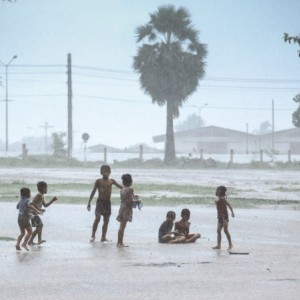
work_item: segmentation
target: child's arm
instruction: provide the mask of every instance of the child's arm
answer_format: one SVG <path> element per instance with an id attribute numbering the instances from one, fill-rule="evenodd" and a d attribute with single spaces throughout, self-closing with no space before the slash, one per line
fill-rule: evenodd
<path id="1" fill-rule="evenodd" d="M 113 179 L 111 179 L 112 184 L 113 184 L 119 188 L 122 189 L 123 187 L 123 186 L 119 184 Z"/>
<path id="2" fill-rule="evenodd" d="M 58 200 L 56 196 L 52 198 L 52 200 L 47 203 L 43 200 L 43 206 L 46 207 L 50 206 L 54 201 Z"/>
<path id="3" fill-rule="evenodd" d="M 91 193 L 89 199 L 87 207 L 87 210 L 90 211 L 91 207 L 91 202 L 96 192 L 98 185 L 98 180 L 96 180 L 95 184 Z"/>
<path id="4" fill-rule="evenodd" d="M 231 211 L 232 217 L 235 217 L 235 215 L 231 206 L 229 202 L 226 200 L 226 203 L 229 208 Z"/>

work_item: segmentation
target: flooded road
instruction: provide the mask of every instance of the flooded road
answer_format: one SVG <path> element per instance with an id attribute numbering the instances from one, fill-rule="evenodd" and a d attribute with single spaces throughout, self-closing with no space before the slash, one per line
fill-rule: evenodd
<path id="1" fill-rule="evenodd" d="M 47 209 L 43 216 L 44 228 L 43 238 L 48 241 L 40 246 L 34 246 L 28 251 L 15 252 L 14 241 L 0 241 L 0 258 L 1 262 L 0 277 L 1 299 L 116 299 L 120 298 L 131 299 L 216 299 L 220 298 L 241 299 L 298 299 L 300 291 L 300 212 L 286 209 L 281 210 L 265 209 L 235 209 L 236 218 L 230 220 L 229 230 L 232 236 L 235 252 L 249 252 L 249 255 L 230 255 L 227 250 L 227 241 L 223 234 L 222 250 L 218 251 L 210 248 L 216 244 L 216 212 L 214 207 L 198 206 L 187 206 L 191 211 L 191 232 L 199 232 L 203 237 L 194 244 L 172 245 L 157 244 L 157 233 L 159 226 L 164 220 L 167 210 L 175 210 L 178 220 L 182 206 L 174 207 L 143 207 L 141 211 L 134 210 L 133 222 L 128 224 L 125 231 L 124 242 L 130 247 L 120 249 L 116 248 L 118 225 L 116 218 L 118 207 L 114 205 L 107 236 L 112 243 L 99 243 L 101 226 L 97 229 L 97 243 L 92 244 L 88 242 L 94 217 L 93 212 L 87 212 L 85 205 L 65 205 L 57 203 Z M 17 238 L 18 233 L 16 204 L 1 202 L 0 207 L 1 213 L 0 228 L 0 236 Z"/>

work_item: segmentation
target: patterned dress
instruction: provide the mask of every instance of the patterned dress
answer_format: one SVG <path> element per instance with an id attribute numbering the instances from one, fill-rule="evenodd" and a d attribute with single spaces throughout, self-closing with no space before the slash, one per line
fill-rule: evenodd
<path id="1" fill-rule="evenodd" d="M 119 222 L 123 222 L 127 221 L 132 222 L 132 211 L 133 211 L 132 207 L 134 192 L 133 194 L 133 189 L 129 187 L 123 187 L 120 192 L 121 203 L 120 205 L 119 214 L 117 218 L 117 219 Z"/>

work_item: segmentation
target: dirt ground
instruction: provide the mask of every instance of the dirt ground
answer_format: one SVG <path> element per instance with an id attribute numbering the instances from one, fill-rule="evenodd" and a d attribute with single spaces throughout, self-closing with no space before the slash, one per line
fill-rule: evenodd
<path id="1" fill-rule="evenodd" d="M 262 209 L 235 209 L 236 217 L 230 220 L 230 228 L 235 252 L 249 252 L 249 255 L 232 255 L 227 252 L 227 239 L 223 236 L 222 250 L 211 250 L 216 242 L 216 210 L 214 206 L 187 205 L 191 212 L 191 232 L 199 232 L 203 237 L 194 244 L 166 245 L 157 243 L 157 232 L 168 210 L 175 210 L 178 219 L 183 206 L 169 207 L 154 207 L 144 206 L 141 211 L 134 210 L 133 222 L 127 225 L 124 241 L 130 247 L 120 249 L 116 248 L 118 225 L 116 219 L 118 207 L 114 205 L 108 231 L 108 237 L 112 243 L 99 243 L 101 226 L 98 229 L 97 242 L 93 244 L 88 242 L 94 217 L 93 212 L 88 212 L 85 205 L 65 205 L 58 202 L 47 209 L 43 216 L 44 228 L 43 238 L 48 241 L 40 246 L 34 246 L 28 251 L 15 252 L 15 241 L 0 240 L 0 283 L 1 299 L 115 299 L 119 298 L 132 299 L 283 299 L 299 299 L 300 289 L 300 211 L 288 206 Z M 297 172 L 284 172 L 276 174 L 267 171 L 261 172 L 205 172 L 200 174 L 195 171 L 160 173 L 153 171 L 136 173 L 134 178 L 139 182 L 177 182 L 181 184 L 185 181 L 205 184 L 206 180 L 216 185 L 220 184 L 242 186 L 249 182 L 256 191 L 265 191 L 279 184 L 293 187 L 299 177 Z M 49 183 L 68 179 L 70 182 L 93 181 L 98 174 L 90 170 L 84 174 L 79 170 L 64 171 L 60 170 L 6 170 L 0 169 L 0 180 L 7 183 L 25 178 L 34 182 L 45 178 Z M 19 233 L 17 223 L 17 211 L 14 203 L 0 202 L 0 237 L 16 238 Z M 124 170 L 117 170 L 111 177 L 118 179 Z"/>

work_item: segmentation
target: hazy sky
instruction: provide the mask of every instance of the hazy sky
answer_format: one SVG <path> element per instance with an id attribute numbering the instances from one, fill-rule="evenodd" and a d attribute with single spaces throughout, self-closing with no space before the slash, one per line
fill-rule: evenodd
<path id="1" fill-rule="evenodd" d="M 152 104 L 151 98 L 145 95 L 139 86 L 138 77 L 132 70 L 132 60 L 137 51 L 135 28 L 148 22 L 150 13 L 154 12 L 160 5 L 170 4 L 187 8 L 196 29 L 200 30 L 200 41 L 207 45 L 208 53 L 205 79 L 201 81 L 198 89 L 180 111 L 180 118 L 174 122 L 184 121 L 189 114 L 199 113 L 199 108 L 208 103 L 200 112 L 207 126 L 212 125 L 245 131 L 248 122 L 250 132 L 258 128 L 259 124 L 267 120 L 271 123 L 271 104 L 273 98 L 275 105 L 275 130 L 292 128 L 291 115 L 298 105 L 291 100 L 300 90 L 300 59 L 297 54 L 298 46 L 284 43 L 283 32 L 298 35 L 300 31 L 299 18 L 300 0 L 202 0 L 164 1 L 118 0 L 18 0 L 14 3 L 0 2 L 0 60 L 7 64 L 14 55 L 19 55 L 9 67 L 8 91 L 9 95 L 9 143 L 14 142 L 27 135 L 44 136 L 43 126 L 47 121 L 51 127 L 48 132 L 67 131 L 67 77 L 66 72 L 67 54 L 72 53 L 73 75 L 73 113 L 74 147 L 80 147 L 82 133 L 88 132 L 90 136 L 89 146 L 100 143 L 112 146 L 123 147 L 142 142 L 153 145 L 152 136 L 165 133 L 166 108 Z M 0 139 L 5 142 L 5 102 L 0 102 Z M 5 68 L 0 65 L 0 76 L 5 87 Z M 0 100 L 5 99 L 5 88 L 0 86 Z"/>

